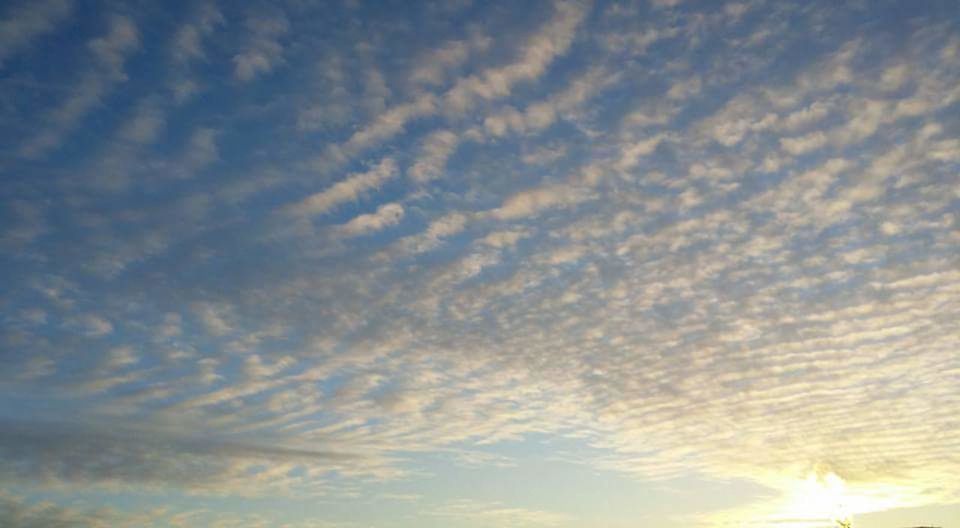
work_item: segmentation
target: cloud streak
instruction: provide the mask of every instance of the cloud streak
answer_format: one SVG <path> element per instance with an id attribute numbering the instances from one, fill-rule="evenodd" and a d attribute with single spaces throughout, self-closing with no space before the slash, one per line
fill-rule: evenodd
<path id="1" fill-rule="evenodd" d="M 124 60 L 139 47 L 139 32 L 133 21 L 126 17 L 117 15 L 110 18 L 108 32 L 103 36 L 90 41 L 86 44 L 94 59 L 93 68 L 79 79 L 74 90 L 60 106 L 45 116 L 44 130 L 21 146 L 20 155 L 29 158 L 35 158 L 56 147 L 62 140 L 63 134 L 77 125 L 80 120 L 100 102 L 114 84 L 125 81 L 127 77 L 123 70 Z"/>

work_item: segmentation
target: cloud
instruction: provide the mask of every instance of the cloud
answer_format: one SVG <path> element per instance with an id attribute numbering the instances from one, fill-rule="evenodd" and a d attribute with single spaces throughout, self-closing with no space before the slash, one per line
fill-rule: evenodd
<path id="1" fill-rule="evenodd" d="M 819 121 L 827 116 L 830 109 L 830 105 L 821 101 L 815 101 L 808 106 L 793 112 L 786 116 L 783 120 L 783 126 L 789 130 L 796 130 Z"/>
<path id="2" fill-rule="evenodd" d="M 141 103 L 131 118 L 121 126 L 117 135 L 124 140 L 139 144 L 147 144 L 156 141 L 166 122 L 165 116 L 162 110 L 152 100 L 148 100 Z"/>
<path id="3" fill-rule="evenodd" d="M 546 23 L 542 30 L 532 36 L 519 52 L 519 60 L 506 66 L 492 68 L 458 81 L 444 96 L 444 107 L 448 112 L 459 113 L 467 111 L 476 99 L 492 99 L 502 97 L 508 94 L 514 84 L 524 81 L 531 81 L 540 77 L 557 57 L 563 55 L 570 47 L 576 30 L 586 15 L 587 8 L 579 2 L 557 1 L 554 5 L 555 12 L 553 17 Z"/>
<path id="4" fill-rule="evenodd" d="M 438 105 L 448 112 L 458 113 L 466 111 L 476 98 L 489 99 L 505 97 L 516 82 L 534 80 L 543 74 L 555 58 L 566 52 L 572 42 L 575 30 L 586 14 L 585 6 L 577 2 L 560 1 L 555 4 L 556 14 L 542 30 L 531 36 L 521 51 L 519 60 L 505 66 L 487 69 L 480 73 L 459 80 L 439 100 L 431 94 L 422 94 L 412 101 L 395 106 L 382 113 L 368 126 L 352 135 L 345 144 L 332 146 L 313 164 L 326 168 L 338 165 L 375 143 L 392 137 L 403 129 L 409 121 L 433 114 L 438 110 Z"/>
<path id="5" fill-rule="evenodd" d="M 24 201 L 13 201 L 6 204 L 8 210 L 6 220 L 7 224 L 0 236 L 0 244 L 10 248 L 22 247 L 28 244 L 48 231 L 44 207 Z"/>
<path id="6" fill-rule="evenodd" d="M 38 134 L 20 146 L 20 155 L 29 158 L 36 158 L 59 145 L 64 135 L 71 129 L 95 106 L 100 102 L 114 84 L 128 80 L 122 68 L 124 61 L 139 48 L 139 33 L 134 23 L 127 17 L 116 15 L 110 18 L 110 26 L 106 35 L 90 40 L 87 46 L 95 60 L 94 66 L 76 83 L 76 87 L 59 107 L 43 117 L 44 129 Z"/>
<path id="7" fill-rule="evenodd" d="M 702 80 L 698 77 L 695 76 L 688 79 L 676 82 L 668 89 L 666 96 L 668 99 L 679 100 L 686 100 L 699 94 L 702 88 Z"/>
<path id="8" fill-rule="evenodd" d="M 732 147 L 738 144 L 750 133 L 767 131 L 776 124 L 778 117 L 774 112 L 763 110 L 763 106 L 753 94 L 742 94 L 733 98 L 716 113 L 702 122 L 701 127 L 709 137 L 726 147 Z"/>
<path id="9" fill-rule="evenodd" d="M 645 139 L 627 146 L 623 149 L 621 157 L 616 166 L 621 170 L 629 170 L 637 165 L 641 157 L 648 156 L 653 153 L 656 149 L 667 137 L 662 134 L 657 134 L 652 137 Z"/>
<path id="10" fill-rule="evenodd" d="M 522 159 L 524 163 L 531 165 L 543 165 L 552 163 L 564 157 L 567 153 L 567 148 L 560 146 L 557 147 L 545 146 L 543 147 L 539 147 L 535 150 L 524 154 Z"/>
<path id="11" fill-rule="evenodd" d="M 569 517 L 565 515 L 547 511 L 508 506 L 501 503 L 482 502 L 468 499 L 462 499 L 448 502 L 428 512 L 429 515 L 454 521 L 464 521 L 494 524 L 498 526 L 511 527 L 557 526 L 569 521 Z"/>
<path id="12" fill-rule="evenodd" d="M 93 509 L 86 511 L 73 508 L 62 507 L 50 502 L 29 502 L 20 497 L 0 492 L 0 525 L 10 528 L 105 528 L 118 525 L 121 517 L 114 512 L 104 509 Z"/>
<path id="13" fill-rule="evenodd" d="M 72 12 L 72 2 L 68 0 L 41 0 L 43 1 L 26 2 L 8 9 L 4 15 L 4 20 L 0 24 L 0 69 L 5 61 L 19 52 L 41 37 L 54 31 Z"/>
<path id="14" fill-rule="evenodd" d="M 594 67 L 575 79 L 564 89 L 544 100 L 528 105 L 522 112 L 510 107 L 489 115 L 484 120 L 484 128 L 488 134 L 501 138 L 509 131 L 519 134 L 523 134 L 542 130 L 554 124 L 558 119 L 571 112 L 617 80 L 619 76 L 607 72 L 604 68 Z"/>
<path id="15" fill-rule="evenodd" d="M 233 317 L 231 306 L 206 302 L 199 302 L 194 304 L 193 311 L 197 316 L 205 328 L 211 335 L 218 336 L 222 336 L 228 334 L 233 331 L 233 326 L 230 321 Z"/>
<path id="16" fill-rule="evenodd" d="M 121 16 L 114 16 L 111 20 L 109 34 L 91 41 L 88 46 L 100 63 L 111 73 L 119 73 L 128 55 L 139 47 L 140 43 L 138 30 L 129 18 Z"/>
<path id="17" fill-rule="evenodd" d="M 373 213 L 360 215 L 343 224 L 336 227 L 336 231 L 340 234 L 350 237 L 381 230 L 399 223 L 403 217 L 405 212 L 403 207 L 399 204 L 395 203 L 390 203 L 381 206 Z"/>
<path id="18" fill-rule="evenodd" d="M 416 235 L 403 238 L 397 242 L 397 249 L 405 255 L 421 253 L 431 250 L 440 245 L 443 239 L 459 234 L 465 229 L 470 218 L 467 214 L 453 212 L 432 220 L 424 231 Z"/>
<path id="19" fill-rule="evenodd" d="M 822 132 L 817 131 L 804 136 L 789 138 L 784 138 L 780 139 L 780 144 L 782 149 L 792 155 L 797 156 L 805 154 L 819 149 L 823 147 L 827 144 L 827 136 Z"/>
<path id="20" fill-rule="evenodd" d="M 447 130 L 441 130 L 431 133 L 423 142 L 421 148 L 421 154 L 409 170 L 408 173 L 415 182 L 423 184 L 441 176 L 447 160 L 454 152 L 459 142 L 459 138 L 453 133 Z"/>
<path id="21" fill-rule="evenodd" d="M 173 102 L 178 105 L 187 102 L 203 90 L 204 86 L 195 74 L 191 72 L 191 68 L 197 63 L 204 63 L 209 61 L 208 53 L 204 46 L 204 40 L 211 36 L 219 27 L 225 25 L 226 19 L 213 2 L 199 4 L 191 15 L 189 21 L 181 25 L 174 33 L 169 43 L 169 54 L 172 67 L 172 72 L 167 78 L 165 83 L 173 96 Z"/>
<path id="22" fill-rule="evenodd" d="M 464 65 L 472 53 L 484 51 L 490 46 L 492 39 L 476 33 L 468 39 L 447 41 L 438 47 L 425 54 L 412 71 L 410 75 L 411 81 L 428 85 L 442 85 L 451 71 Z"/>
<path id="23" fill-rule="evenodd" d="M 289 467 L 316 465 L 330 470 L 360 459 L 351 454 L 273 445 L 263 445 L 212 438 L 208 435 L 195 438 L 172 435 L 160 431 L 126 430 L 119 428 L 99 428 L 24 422 L 6 422 L 0 434 L 0 452 L 4 455 L 0 464 L 0 479 L 9 482 L 15 481 L 52 484 L 72 484 L 118 488 L 132 484 L 193 490 L 199 492 L 226 485 L 255 492 L 256 481 L 271 477 L 261 464 L 269 462 Z"/>
<path id="24" fill-rule="evenodd" d="M 217 130 L 207 127 L 200 127 L 193 131 L 189 139 L 183 154 L 183 163 L 184 167 L 188 173 L 195 171 L 219 159 L 219 150 L 217 146 L 217 138 L 219 134 Z"/>
<path id="25" fill-rule="evenodd" d="M 333 210 L 341 204 L 359 199 L 368 192 L 379 188 L 397 175 L 397 167 L 395 161 L 390 158 L 384 158 L 374 167 L 366 172 L 352 174 L 323 191 L 311 195 L 286 209 L 291 213 L 296 215 L 313 216 L 325 214 Z"/>
<path id="26" fill-rule="evenodd" d="M 139 360 L 131 347 L 127 346 L 122 346 L 113 348 L 109 351 L 106 360 L 103 365 L 105 370 L 111 371 L 121 369 L 136 364 Z"/>
<path id="27" fill-rule="evenodd" d="M 84 24 L 55 36 L 79 50 L 78 75 L 20 61 L 0 87 L 15 104 L 0 108 L 0 126 L 28 142 L 56 124 L 61 111 L 84 137 L 48 159 L 3 158 L 10 183 L 0 195 L 5 287 L 2 385 L 17 411 L 53 421 L 71 415 L 81 424 L 0 423 L 0 472 L 7 486 L 26 486 L 63 507 L 90 494 L 119 491 L 185 525 L 295 524 L 283 514 L 254 519 L 233 512 L 236 497 L 259 495 L 270 505 L 295 501 L 322 522 L 336 522 L 323 500 L 358 513 L 357 525 L 379 522 L 362 506 L 386 493 L 481 474 L 524 487 L 531 462 L 558 476 L 544 484 L 548 496 L 585 470 L 646 489 L 667 489 L 677 478 L 692 485 L 669 493 L 685 506 L 718 482 L 733 483 L 732 510 L 650 514 L 649 525 L 758 524 L 785 518 L 798 489 L 834 473 L 862 510 L 956 501 L 956 337 L 960 328 L 956 165 L 960 152 L 952 115 L 960 95 L 956 27 L 913 3 L 887 24 L 864 24 L 860 10 L 835 3 L 786 4 L 645 6 L 560 3 L 543 13 L 475 5 L 454 20 L 428 6 L 413 15 L 294 1 L 285 14 L 252 15 L 233 4 L 177 14 L 179 24 L 158 23 L 143 12 L 143 54 L 135 31 Z M 514 503 L 496 489 L 488 502 L 447 503 L 426 492 L 408 519 L 412 524 L 572 525 L 572 506 Z M 198 493 L 220 496 L 206 512 L 179 512 Z M 253 58 L 244 82 L 232 58 L 249 52 Z M 95 98 L 67 105 L 94 78 Z M 613 507 L 607 523 L 618 524 L 631 514 Z M 25 115 L 41 116 L 37 130 L 19 126 Z M 130 73 L 122 96 L 106 96 Z M 69 138 L 65 128 L 46 151 Z"/>
<path id="28" fill-rule="evenodd" d="M 233 56 L 232 60 L 234 65 L 234 77 L 241 82 L 249 82 L 260 76 L 272 72 L 278 65 L 283 63 L 283 46 L 279 40 L 289 31 L 289 22 L 285 15 L 279 14 L 264 16 L 252 14 L 246 18 L 245 25 L 250 33 L 249 42 L 243 51 Z"/>
<path id="29" fill-rule="evenodd" d="M 173 59 L 177 64 L 185 64 L 193 61 L 202 60 L 207 57 L 202 45 L 203 38 L 211 34 L 217 27 L 225 22 L 225 18 L 213 3 L 201 5 L 194 20 L 181 26 L 174 35 L 170 46 Z"/>
<path id="30" fill-rule="evenodd" d="M 653 0 L 653 5 L 659 8 L 672 8 L 677 6 L 681 4 L 684 0 Z"/>
<path id="31" fill-rule="evenodd" d="M 588 199 L 589 195 L 581 188 L 565 184 L 548 184 L 519 192 L 505 199 L 501 206 L 491 211 L 489 215 L 500 220 L 509 220 L 533 216 L 545 210 L 561 207 L 568 207 Z"/>
<path id="32" fill-rule="evenodd" d="M 489 233 L 480 240 L 480 243 L 496 248 L 512 247 L 520 240 L 530 235 L 527 231 L 519 230 L 505 230 L 503 231 L 496 231 Z"/>
<path id="33" fill-rule="evenodd" d="M 326 149 L 325 153 L 313 162 L 314 166 L 321 169 L 329 169 L 341 165 L 358 153 L 381 141 L 389 138 L 402 131 L 408 122 L 414 119 L 432 114 L 436 109 L 435 97 L 429 94 L 423 94 L 413 101 L 395 106 L 378 115 L 371 124 L 352 134 L 348 140 L 343 145 L 332 145 Z"/>
<path id="34" fill-rule="evenodd" d="M 91 337 L 101 337 L 109 334 L 113 332 L 114 328 L 110 321 L 100 316 L 92 314 L 87 314 L 77 318 L 76 323 L 84 335 Z"/>

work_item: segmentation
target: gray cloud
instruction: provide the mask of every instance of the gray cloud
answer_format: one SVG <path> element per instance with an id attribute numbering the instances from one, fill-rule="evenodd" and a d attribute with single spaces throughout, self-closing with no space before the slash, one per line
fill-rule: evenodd
<path id="1" fill-rule="evenodd" d="M 72 13 L 72 3 L 68 0 L 42 0 L 44 1 L 25 2 L 5 10 L 2 23 L 0 23 L 0 69 L 5 60 L 21 51 L 42 36 L 50 33 Z"/>
<path id="2" fill-rule="evenodd" d="M 29 503 L 18 497 L 5 494 L 0 490 L 0 525 L 9 528 L 104 528 L 112 526 L 116 526 L 117 516 L 106 510 L 98 510 L 84 511 L 61 507 L 51 503 Z"/>
<path id="3" fill-rule="evenodd" d="M 115 486 L 136 485 L 195 490 L 218 490 L 224 487 L 255 490 L 259 465 L 295 467 L 299 466 L 320 467 L 328 471 L 359 462 L 362 457 L 347 453 L 227 440 L 206 434 L 199 434 L 189 437 L 146 429 L 126 429 L 121 427 L 61 425 L 43 423 L 6 421 L 0 432 L 0 477 L 9 482 L 31 482 L 43 484 L 73 484 Z"/>

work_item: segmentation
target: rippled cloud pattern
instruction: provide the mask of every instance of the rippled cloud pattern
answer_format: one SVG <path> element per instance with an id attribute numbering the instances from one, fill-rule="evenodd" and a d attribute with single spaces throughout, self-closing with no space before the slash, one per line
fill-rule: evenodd
<path id="1" fill-rule="evenodd" d="M 0 525 L 24 527 L 608 527 L 662 526 L 826 528 L 843 519 L 883 528 L 960 520 L 960 8 L 955 1 L 651 1 L 193 2 L 39 0 L 7 3 L 0 12 Z"/>

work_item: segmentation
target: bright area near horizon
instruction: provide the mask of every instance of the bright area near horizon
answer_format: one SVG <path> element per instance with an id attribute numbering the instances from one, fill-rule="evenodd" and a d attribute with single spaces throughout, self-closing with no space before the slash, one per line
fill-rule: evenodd
<path id="1" fill-rule="evenodd" d="M 960 4 L 954 1 L 394 1 L 194 1 L 20 0 L 0 5 L 0 526 L 155 527 L 422 528 L 829 527 L 848 519 L 857 527 L 960 526 Z"/>

